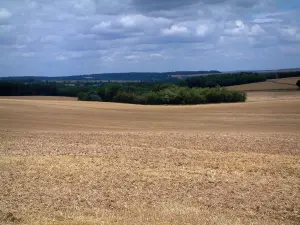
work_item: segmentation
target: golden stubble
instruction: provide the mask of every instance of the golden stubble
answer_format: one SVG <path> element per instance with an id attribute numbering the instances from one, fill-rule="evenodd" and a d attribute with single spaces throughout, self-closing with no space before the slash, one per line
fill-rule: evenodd
<path id="1" fill-rule="evenodd" d="M 244 103 L 195 106 L 142 106 L 107 103 L 89 103 L 57 99 L 1 98 L 0 106 L 0 223 L 37 224 L 298 224 L 300 219 L 300 129 L 300 101 L 296 99 L 263 101 Z"/>

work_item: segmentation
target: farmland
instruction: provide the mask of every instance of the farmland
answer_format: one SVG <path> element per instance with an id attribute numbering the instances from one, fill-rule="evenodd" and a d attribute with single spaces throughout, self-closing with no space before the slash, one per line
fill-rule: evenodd
<path id="1" fill-rule="evenodd" d="M 80 102 L 71 98 L 49 97 L 0 97 L 0 223 L 37 224 L 281 224 L 300 224 L 300 99 L 297 91 L 289 91 L 281 95 L 280 92 L 263 92 L 249 93 L 248 103 L 240 103 L 182 106 L 147 106 L 112 103 Z"/>
<path id="2" fill-rule="evenodd" d="M 265 82 L 260 82 L 248 84 L 238 85 L 228 87 L 229 90 L 246 91 L 261 91 L 280 90 L 289 90 L 294 91 L 298 89 L 298 88 L 296 85 L 297 81 L 300 80 L 300 77 L 291 77 L 291 78 L 271 79 Z"/>

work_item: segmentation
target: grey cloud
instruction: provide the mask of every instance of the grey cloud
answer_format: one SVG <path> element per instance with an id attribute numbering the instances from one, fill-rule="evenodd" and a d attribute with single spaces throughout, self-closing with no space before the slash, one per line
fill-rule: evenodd
<path id="1" fill-rule="evenodd" d="M 246 8 L 250 8 L 254 6 L 260 2 L 261 1 L 255 0 L 237 0 L 233 1 L 233 3 L 240 7 Z"/>
<path id="2" fill-rule="evenodd" d="M 254 37 L 251 39 L 250 40 L 250 44 L 255 48 L 264 48 L 272 46 L 277 46 L 279 41 L 278 42 L 278 38 L 274 36 L 264 36 L 262 37 Z"/>
<path id="3" fill-rule="evenodd" d="M 137 7 L 139 9 L 148 11 L 163 10 L 171 10 L 180 8 L 184 8 L 190 5 L 201 4 L 201 5 L 206 4 L 212 4 L 210 5 L 224 3 L 246 8 L 252 7 L 261 2 L 262 1 L 256 0 L 174 0 L 170 1 L 156 0 L 133 0 L 133 5 Z"/>
<path id="4" fill-rule="evenodd" d="M 133 0 L 133 4 L 140 9 L 149 10 L 168 10 L 180 7 L 184 7 L 188 5 L 194 4 L 199 2 L 199 0 L 174 0 L 170 1 L 154 0 Z"/>
<path id="5" fill-rule="evenodd" d="M 0 38 L 0 46 L 10 46 L 15 44 L 16 42 L 16 38 L 14 36 L 10 35 L 1 35 Z"/>
<path id="6" fill-rule="evenodd" d="M 252 66 L 263 65 L 272 65 L 271 61 L 285 62 L 284 57 L 279 60 L 265 54 L 280 55 L 281 50 L 275 46 L 282 46 L 286 53 L 291 51 L 291 46 L 299 43 L 299 21 L 295 20 L 299 9 L 283 10 L 275 7 L 274 14 L 265 2 L 275 2 L 275 0 L 211 0 L 175 0 L 171 1 L 145 0 L 38 0 L 3 0 L 2 7 L 10 13 L 0 13 L 0 53 L 1 63 L 6 66 L 7 71 L 15 74 L 16 70 L 9 69 L 15 63 L 28 70 L 28 74 L 33 71 L 37 71 L 42 75 L 50 75 L 56 73 L 68 75 L 93 72 L 144 71 L 150 70 L 203 69 L 236 69 L 237 64 L 241 67 L 249 67 L 247 56 L 252 58 Z M 264 56 L 262 62 L 254 58 L 256 54 Z M 290 62 L 296 64 L 295 52 L 293 52 L 294 58 L 289 58 Z M 52 72 L 46 69 L 51 64 Z"/>
<path id="7" fill-rule="evenodd" d="M 285 42 L 298 43 L 300 43 L 300 26 L 296 27 L 292 26 L 286 26 L 278 29 L 280 39 Z"/>
<path id="8" fill-rule="evenodd" d="M 55 43 L 63 41 L 63 37 L 62 37 L 58 35 L 49 35 L 41 37 L 40 41 L 43 43 Z"/>
<path id="9" fill-rule="evenodd" d="M 8 23 L 8 20 L 12 17 L 12 13 L 8 10 L 5 8 L 0 8 L 0 24 L 4 24 Z"/>

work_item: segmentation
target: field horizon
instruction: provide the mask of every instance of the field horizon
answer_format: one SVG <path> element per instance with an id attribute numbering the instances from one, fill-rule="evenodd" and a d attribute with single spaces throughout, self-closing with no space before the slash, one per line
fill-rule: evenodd
<path id="1" fill-rule="evenodd" d="M 182 106 L 150 106 L 97 102 L 81 102 L 71 98 L 45 97 L 0 97 L 0 190 L 0 224 L 124 224 L 298 224 L 300 220 L 300 144 L 300 103 L 299 92 L 292 91 L 282 94 L 275 92 L 263 92 L 249 93 L 248 102 L 221 104 Z"/>

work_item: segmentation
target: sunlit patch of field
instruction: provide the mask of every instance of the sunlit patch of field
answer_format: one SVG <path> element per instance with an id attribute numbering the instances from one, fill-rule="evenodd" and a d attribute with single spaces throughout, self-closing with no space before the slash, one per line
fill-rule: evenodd
<path id="1" fill-rule="evenodd" d="M 0 98 L 0 223 L 35 224 L 204 224 L 300 224 L 300 100 L 296 98 L 271 98 L 267 102 L 260 92 L 262 98 L 258 101 L 244 103 L 189 106 L 148 106 L 108 103 L 100 103 L 34 98 Z"/>

